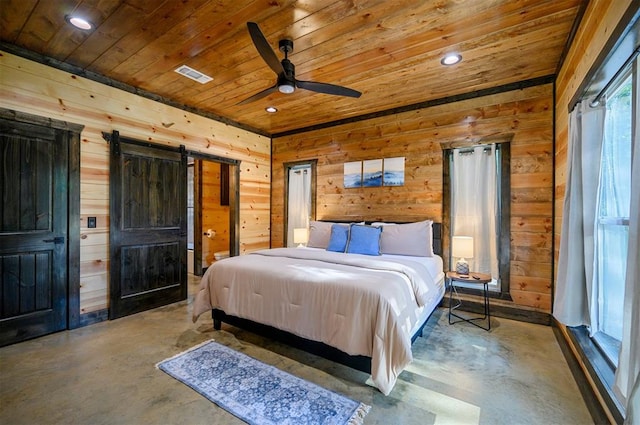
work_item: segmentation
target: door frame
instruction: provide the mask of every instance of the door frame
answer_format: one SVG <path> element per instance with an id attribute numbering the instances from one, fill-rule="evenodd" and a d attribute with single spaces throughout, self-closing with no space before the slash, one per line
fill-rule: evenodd
<path id="1" fill-rule="evenodd" d="M 9 120 L 62 130 L 68 133 L 67 141 L 68 145 L 67 153 L 68 159 L 67 185 L 68 189 L 67 204 L 67 279 L 66 285 L 67 289 L 67 329 L 74 329 L 81 326 L 80 319 L 80 189 L 80 135 L 85 126 L 55 119 L 3 108 L 0 107 L 0 117 Z"/>
<path id="2" fill-rule="evenodd" d="M 186 155 L 193 158 L 196 162 L 194 166 L 194 235 L 200 235 L 200 238 L 194 238 L 194 275 L 202 276 L 204 270 L 202 266 L 202 237 L 203 233 L 202 224 L 202 161 L 216 162 L 229 165 L 229 177 L 228 181 L 229 187 L 229 248 L 230 256 L 236 256 L 240 253 L 239 230 L 240 211 L 239 202 L 240 165 L 242 161 L 222 157 L 215 155 L 202 153 L 197 151 L 187 150 Z"/>

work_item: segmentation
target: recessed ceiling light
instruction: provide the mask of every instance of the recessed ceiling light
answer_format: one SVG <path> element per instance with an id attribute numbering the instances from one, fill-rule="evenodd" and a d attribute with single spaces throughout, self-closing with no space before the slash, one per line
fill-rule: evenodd
<path id="1" fill-rule="evenodd" d="M 446 55 L 441 59 L 441 64 L 447 66 L 453 65 L 459 63 L 462 59 L 461 55 L 455 53 L 451 53 Z"/>
<path id="2" fill-rule="evenodd" d="M 75 16 L 70 15 L 66 15 L 68 16 L 65 16 L 65 20 L 75 27 L 82 30 L 89 30 L 93 29 L 93 25 L 90 22 L 83 18 Z"/>
<path id="3" fill-rule="evenodd" d="M 266 107 L 265 110 L 269 113 L 274 113 L 278 111 L 277 108 L 276 108 L 272 106 L 268 106 L 270 107 Z"/>

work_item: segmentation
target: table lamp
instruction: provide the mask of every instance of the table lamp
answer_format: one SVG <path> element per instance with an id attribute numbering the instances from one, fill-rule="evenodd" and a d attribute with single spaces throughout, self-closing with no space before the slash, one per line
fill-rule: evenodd
<path id="1" fill-rule="evenodd" d="M 468 263 L 465 258 L 473 258 L 473 238 L 469 236 L 454 236 L 452 240 L 452 256 L 459 258 L 456 264 L 456 272 L 461 275 L 469 275 L 469 267 Z"/>
<path id="2" fill-rule="evenodd" d="M 294 228 L 293 233 L 293 238 L 294 244 L 298 244 L 298 247 L 304 247 L 304 244 L 307 243 L 308 237 L 308 232 L 307 228 Z"/>

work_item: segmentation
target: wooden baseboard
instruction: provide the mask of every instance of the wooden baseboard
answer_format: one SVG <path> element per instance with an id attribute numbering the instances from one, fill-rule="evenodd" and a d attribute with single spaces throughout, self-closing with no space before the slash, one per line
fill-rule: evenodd
<path id="1" fill-rule="evenodd" d="M 78 327 L 82 327 L 97 323 L 108 320 L 108 309 L 97 310 L 92 312 L 86 313 L 80 315 L 79 323 Z"/>
<path id="2" fill-rule="evenodd" d="M 497 303 L 494 299 L 490 299 L 490 312 L 492 317 L 498 317 L 530 323 L 546 325 L 551 325 L 551 314 L 535 310 L 524 309 L 516 306 L 505 305 L 502 303 Z M 482 314 L 484 310 L 484 305 L 481 297 L 463 295 L 463 304 L 459 309 L 465 311 Z M 441 306 L 448 309 L 449 305 L 448 291 L 442 301 Z"/>
<path id="3" fill-rule="evenodd" d="M 594 373 L 593 368 L 588 366 L 584 357 L 584 352 L 569 334 L 567 328 L 552 318 L 552 327 L 557 341 L 577 384 L 582 396 L 595 424 L 621 424 L 624 420 L 623 415 L 619 409 L 613 405 L 613 400 L 605 400 L 604 398 L 610 399 L 610 397 L 603 388 L 603 383 L 597 373 Z"/>

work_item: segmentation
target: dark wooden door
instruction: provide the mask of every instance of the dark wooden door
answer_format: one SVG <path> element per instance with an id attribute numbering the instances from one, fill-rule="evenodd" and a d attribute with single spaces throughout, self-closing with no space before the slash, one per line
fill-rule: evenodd
<path id="1" fill-rule="evenodd" d="M 67 294 L 68 194 L 68 145 L 65 132 L 47 127 L 18 122 L 0 118 L 0 195 L 2 200 L 0 233 L 0 345 L 7 345 L 67 328 L 67 316 L 68 302 Z"/>
<path id="2" fill-rule="evenodd" d="M 110 183 L 110 295 L 109 318 L 113 319 L 182 300 L 187 296 L 186 232 L 187 190 L 186 178 L 187 165 L 185 152 L 167 149 L 120 138 L 118 132 L 111 134 Z"/>

